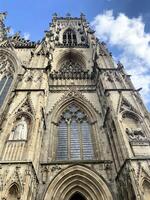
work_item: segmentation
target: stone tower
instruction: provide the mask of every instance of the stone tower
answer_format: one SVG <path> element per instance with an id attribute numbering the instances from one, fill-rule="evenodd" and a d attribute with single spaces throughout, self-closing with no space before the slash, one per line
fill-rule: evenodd
<path id="1" fill-rule="evenodd" d="M 150 200 L 150 131 L 149 114 L 142 102 L 139 91 L 134 88 L 129 75 L 127 75 L 121 63 L 116 64 L 113 59 L 105 44 L 101 42 L 95 37 L 94 32 L 90 27 L 83 14 L 78 18 L 71 17 L 69 14 L 65 17 L 59 17 L 54 13 L 52 22 L 49 26 L 49 30 L 45 32 L 45 37 L 39 42 L 32 42 L 21 37 L 19 33 L 8 37 L 4 21 L 6 13 L 1 13 L 0 16 L 0 199 L 5 200 L 115 200 Z"/>

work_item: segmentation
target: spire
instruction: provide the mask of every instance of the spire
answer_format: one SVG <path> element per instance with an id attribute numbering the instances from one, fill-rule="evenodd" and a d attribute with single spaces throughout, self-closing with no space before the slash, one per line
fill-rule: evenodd
<path id="1" fill-rule="evenodd" d="M 83 21 L 86 21 L 86 17 L 85 14 L 81 12 L 80 17 Z"/>
<path id="2" fill-rule="evenodd" d="M 9 30 L 9 28 L 6 28 L 4 23 L 5 17 L 6 19 L 7 13 L 5 12 L 1 13 L 0 14 L 0 41 L 4 40 L 7 36 L 7 34 Z"/>

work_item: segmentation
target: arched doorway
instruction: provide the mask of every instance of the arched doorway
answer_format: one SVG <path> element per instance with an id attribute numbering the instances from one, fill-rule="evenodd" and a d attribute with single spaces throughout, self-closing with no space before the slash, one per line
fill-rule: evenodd
<path id="1" fill-rule="evenodd" d="M 105 182 L 99 175 L 89 168 L 81 165 L 74 165 L 72 166 L 67 168 L 63 170 L 56 176 L 50 184 L 45 192 L 44 198 L 42 199 L 47 200 L 59 200 L 57 199 L 66 200 L 113 200 L 112 194 L 111 193 L 106 183 Z"/>
<path id="2" fill-rule="evenodd" d="M 69 200 L 86 200 L 86 199 L 81 193 L 77 192 L 73 194 Z"/>

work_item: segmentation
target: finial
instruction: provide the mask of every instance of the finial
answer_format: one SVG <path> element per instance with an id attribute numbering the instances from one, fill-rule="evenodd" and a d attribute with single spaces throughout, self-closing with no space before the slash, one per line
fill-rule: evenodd
<path id="1" fill-rule="evenodd" d="M 52 22 L 53 20 L 53 22 L 57 20 L 57 16 L 58 16 L 56 12 L 52 15 L 53 17 Z"/>
<path id="2" fill-rule="evenodd" d="M 80 17 L 82 20 L 86 20 L 85 15 L 85 14 L 81 12 Z"/>
<path id="3" fill-rule="evenodd" d="M 21 34 L 21 31 L 19 31 L 15 33 L 13 37 L 15 38 L 19 38 Z"/>
<path id="4" fill-rule="evenodd" d="M 120 69 L 124 68 L 123 64 L 122 64 L 119 60 L 117 64 L 119 69 Z"/>
<path id="5" fill-rule="evenodd" d="M 85 17 L 85 14 L 81 12 L 80 15 L 80 17 Z"/>
<path id="6" fill-rule="evenodd" d="M 8 31 L 9 33 L 9 28 L 6 28 L 4 22 L 5 19 L 7 15 L 7 12 L 2 12 L 4 13 L 0 13 L 0 41 L 3 41 L 7 36 Z"/>
<path id="7" fill-rule="evenodd" d="M 56 12 L 51 16 L 56 17 L 58 16 Z"/>
<path id="8" fill-rule="evenodd" d="M 71 17 L 71 15 L 72 14 L 68 13 L 67 12 L 66 17 Z"/>
<path id="9" fill-rule="evenodd" d="M 7 15 L 7 12 L 2 12 L 4 13 L 0 13 L 0 23 L 2 21 L 3 22 Z"/>

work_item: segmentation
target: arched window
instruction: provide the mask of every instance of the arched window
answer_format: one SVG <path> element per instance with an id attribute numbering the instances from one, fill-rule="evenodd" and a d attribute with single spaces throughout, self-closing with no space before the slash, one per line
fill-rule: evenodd
<path id="1" fill-rule="evenodd" d="M 94 158 L 94 154 L 92 141 L 91 132 L 91 125 L 86 115 L 77 105 L 73 104 L 71 104 L 65 109 L 60 118 L 58 125 L 58 143 L 56 157 L 57 160 L 87 160 L 92 159 Z"/>
<path id="2" fill-rule="evenodd" d="M 64 45 L 73 46 L 77 44 L 77 40 L 75 32 L 71 29 L 70 28 L 66 30 L 63 35 L 63 43 Z"/>
<path id="3" fill-rule="evenodd" d="M 5 75 L 0 81 L 0 108 L 2 106 L 6 96 L 8 92 L 10 87 L 13 80 L 13 78 L 11 74 L 7 74 L 9 75 Z"/>
<path id="4" fill-rule="evenodd" d="M 69 200 L 86 200 L 86 199 L 83 195 L 78 192 L 74 193 L 76 194 L 73 194 Z"/>
<path id="5" fill-rule="evenodd" d="M 12 62 L 10 58 L 12 56 L 10 54 L 10 57 L 7 54 L 6 56 L 6 52 L 0 52 L 0 107 L 2 106 L 7 95 L 12 83 L 13 79 L 13 75 L 15 71 L 13 62 Z"/>

